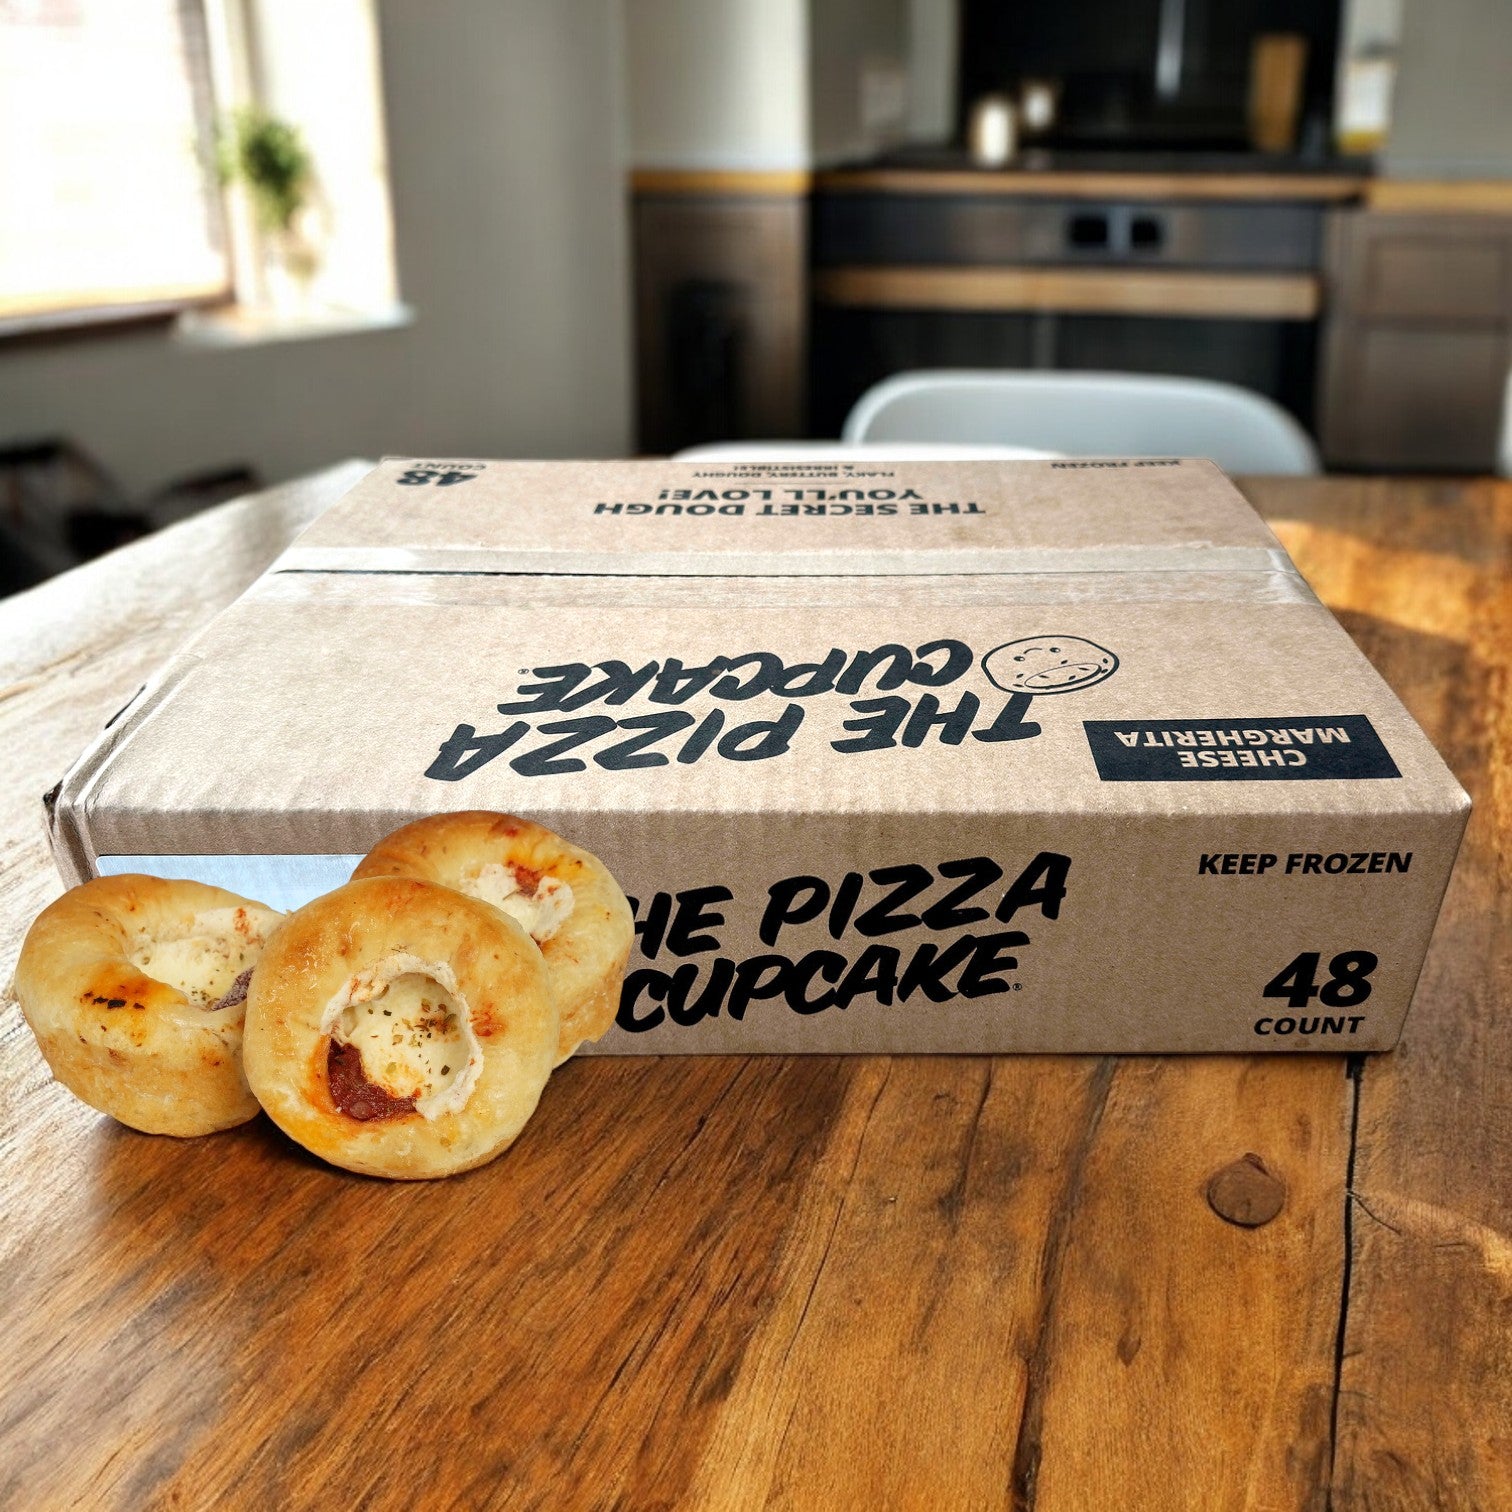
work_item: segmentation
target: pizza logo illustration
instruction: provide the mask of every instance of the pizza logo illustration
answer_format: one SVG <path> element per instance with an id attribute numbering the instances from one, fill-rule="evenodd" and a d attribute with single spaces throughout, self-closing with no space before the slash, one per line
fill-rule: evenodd
<path id="1" fill-rule="evenodd" d="M 1111 650 L 1076 636 L 1042 635 L 1009 642 L 990 651 L 982 659 L 983 669 L 994 686 L 1003 692 L 1041 696 L 1073 692 L 1102 682 L 1118 670 L 1119 658 Z"/>

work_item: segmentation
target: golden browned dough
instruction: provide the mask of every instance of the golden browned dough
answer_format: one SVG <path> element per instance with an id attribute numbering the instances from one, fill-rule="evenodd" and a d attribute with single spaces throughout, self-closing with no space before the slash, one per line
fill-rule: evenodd
<path id="1" fill-rule="evenodd" d="M 437 1177 L 469 1169 L 492 1159 L 514 1140 L 534 1110 L 555 1059 L 560 1023 L 541 953 L 521 927 L 497 909 L 451 889 L 411 878 L 373 878 L 349 883 L 292 913 L 267 949 L 251 982 L 243 1060 L 252 1089 L 273 1120 L 299 1144 L 336 1165 L 367 1174 L 406 1179 Z"/>
<path id="2" fill-rule="evenodd" d="M 283 915 L 224 890 L 195 882 L 125 874 L 90 881 L 65 893 L 38 916 L 23 944 L 15 975 L 14 992 L 54 1076 L 86 1103 L 140 1131 L 193 1137 L 231 1127 L 253 1118 L 259 1109 L 244 1077 L 241 1055 L 247 976 Z"/>
<path id="3" fill-rule="evenodd" d="M 506 911 L 529 931 L 544 955 L 561 1013 L 562 1025 L 557 1064 L 569 1057 L 582 1043 L 599 1038 L 613 1023 L 633 937 L 633 918 L 623 891 L 599 858 L 536 823 L 501 813 L 470 811 L 432 816 L 403 826 L 378 843 L 358 866 L 353 878 L 393 875 L 416 877 L 465 892 Z"/>

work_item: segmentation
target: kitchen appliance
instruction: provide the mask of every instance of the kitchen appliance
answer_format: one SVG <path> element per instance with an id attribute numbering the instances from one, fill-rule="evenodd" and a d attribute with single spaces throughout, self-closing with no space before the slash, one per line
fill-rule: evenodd
<path id="1" fill-rule="evenodd" d="M 811 425 L 815 435 L 836 435 L 850 407 L 870 385 L 897 372 L 936 367 L 1055 368 L 1177 374 L 1236 383 L 1273 398 L 1311 429 L 1317 336 L 1318 284 L 1325 206 L 1310 199 L 1160 199 L 989 192 L 829 192 L 821 187 L 813 202 L 812 251 L 816 297 L 812 328 Z M 979 298 L 982 288 L 1006 287 L 1013 279 L 1024 298 Z M 1231 290 L 1233 305 L 1187 297 Z M 964 286 L 964 303 L 938 292 Z"/>

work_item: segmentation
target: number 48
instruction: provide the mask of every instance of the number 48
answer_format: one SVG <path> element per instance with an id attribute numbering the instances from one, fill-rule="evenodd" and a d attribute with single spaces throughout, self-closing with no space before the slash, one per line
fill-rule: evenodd
<path id="1" fill-rule="evenodd" d="M 451 470 L 438 471 L 434 469 L 412 468 L 402 473 L 397 480 L 399 484 L 410 486 L 421 486 L 433 483 L 439 487 L 453 486 L 471 480 L 475 475 L 470 472 Z"/>
<path id="2" fill-rule="evenodd" d="M 1316 996 L 1325 1007 L 1345 1007 L 1361 1003 L 1369 997 L 1372 987 L 1369 977 L 1378 965 L 1377 955 L 1367 951 L 1347 951 L 1334 955 L 1327 965 L 1331 976 L 1319 987 L 1316 983 L 1321 953 L 1314 951 L 1299 954 L 1266 985 L 1262 996 L 1283 999 L 1294 1009 L 1304 1008 Z"/>

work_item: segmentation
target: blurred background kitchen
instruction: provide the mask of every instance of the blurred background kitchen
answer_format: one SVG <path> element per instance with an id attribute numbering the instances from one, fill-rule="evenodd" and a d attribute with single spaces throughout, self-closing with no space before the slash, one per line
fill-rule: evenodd
<path id="1" fill-rule="evenodd" d="M 1062 452 L 1207 450 L 1243 470 L 1508 471 L 1512 319 L 1512 11 L 1505 0 L 443 0 L 0 0 L 0 588 L 14 588 L 225 498 L 353 456 L 615 456 L 764 441 L 930 442 Z M 972 394 L 903 376 L 968 371 Z"/>

